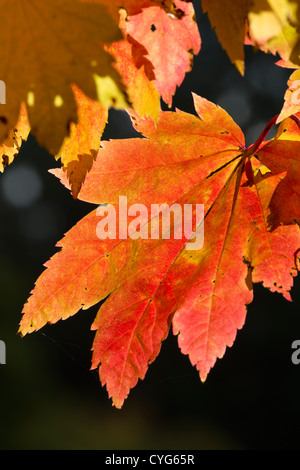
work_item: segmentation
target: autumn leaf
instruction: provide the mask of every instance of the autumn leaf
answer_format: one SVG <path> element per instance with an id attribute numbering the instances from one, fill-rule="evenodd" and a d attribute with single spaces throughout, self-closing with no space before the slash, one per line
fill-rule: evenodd
<path id="1" fill-rule="evenodd" d="M 180 0 L 177 0 L 173 3 L 180 12 L 180 16 L 168 13 L 162 8 L 158 6 L 150 6 L 142 10 L 142 12 L 128 17 L 126 23 L 126 32 L 130 36 L 139 44 L 143 46 L 147 51 L 146 58 L 152 64 L 155 77 L 154 84 L 159 94 L 166 103 L 170 106 L 172 105 L 172 99 L 177 87 L 181 85 L 186 74 L 192 69 L 193 56 L 199 53 L 201 45 L 201 41 L 197 24 L 195 20 L 193 5 Z"/>
<path id="2" fill-rule="evenodd" d="M 300 65 L 299 44 L 300 33 L 299 10 L 299 0 L 253 0 L 248 16 L 250 42 L 255 46 L 266 52 L 270 52 L 275 55 L 278 53 L 283 60 L 290 60 L 299 65 Z"/>
<path id="3" fill-rule="evenodd" d="M 291 60 L 295 63 L 300 65 L 300 41 L 299 0 L 228 0 L 220 2 L 219 0 L 202 0 L 201 4 L 204 12 L 208 14 L 212 26 L 215 30 L 219 41 L 231 60 L 236 66 L 240 73 L 244 75 L 244 44 L 253 46 L 267 53 L 279 54 L 282 59 L 286 60 Z"/>
<path id="4" fill-rule="evenodd" d="M 72 88 L 77 106 L 78 120 L 78 124 L 71 123 L 70 128 L 70 135 L 65 138 L 56 159 L 61 159 L 62 168 L 66 173 L 70 184 L 72 195 L 76 199 L 79 192 L 84 181 L 86 174 L 91 168 L 100 147 L 101 137 L 108 119 L 108 111 L 107 107 L 102 105 L 96 100 L 91 100 L 83 94 L 79 88 L 72 84 Z M 0 147 L 0 155 L 2 155 L 2 164 L 0 164 L 0 171 L 3 172 L 5 167 L 11 163 L 19 151 L 23 142 L 27 140 L 30 130 L 25 103 L 22 103 L 20 115 L 15 129 L 10 131 L 9 135 Z"/>
<path id="5" fill-rule="evenodd" d="M 134 110 L 142 117 L 147 116 L 157 121 L 160 109 L 160 96 L 155 86 L 157 69 L 162 67 L 162 63 L 158 62 L 155 68 L 147 57 L 147 51 L 144 46 L 135 40 L 127 31 L 130 19 L 124 9 L 119 9 L 120 17 L 119 26 L 123 33 L 124 39 L 116 42 L 106 48 L 116 61 L 114 65 L 126 86 L 128 97 Z M 79 90 L 72 87 L 78 108 L 78 124 L 72 123 L 69 137 L 66 138 L 56 158 L 61 157 L 62 165 L 68 176 L 74 198 L 77 198 L 86 174 L 91 168 L 100 145 L 100 140 L 108 117 L 106 108 L 95 101 L 90 100 Z M 188 27 L 192 21 L 195 40 L 199 35 L 193 19 L 193 9 L 190 5 L 186 7 L 187 20 L 181 18 L 186 14 L 181 10 L 180 19 L 175 18 L 176 22 L 175 30 L 180 31 L 179 21 L 186 24 L 181 27 L 182 31 L 186 28 L 185 34 L 190 34 Z M 141 10 L 140 20 L 136 20 L 142 23 L 148 12 L 147 8 L 153 7 L 153 3 L 142 1 L 142 9 L 138 2 L 133 5 L 128 2 L 123 3 L 131 14 Z M 155 17 L 162 18 L 168 28 L 169 17 L 164 9 L 155 6 Z M 148 26 L 145 30 L 143 40 L 147 35 L 152 39 L 153 32 Z M 181 70 L 184 77 L 186 71 L 186 67 Z M 169 56 L 172 57 L 172 51 L 168 51 Z M 167 82 L 171 82 L 169 75 Z M 171 93 L 175 93 L 175 86 Z M 160 40 L 164 42 L 164 36 Z M 171 22 L 174 23 L 174 17 Z"/>
<path id="6" fill-rule="evenodd" d="M 221 2 L 218 0 L 202 0 L 201 5 L 202 3 L 203 12 L 208 14 L 212 26 L 215 30 L 219 40 L 222 46 L 226 51 L 230 59 L 236 66 L 239 71 L 243 76 L 244 72 L 244 46 L 246 31 L 246 21 L 251 2 L 250 0 L 234 0 L 236 1 L 226 0 Z"/>
<path id="7" fill-rule="evenodd" d="M 128 105 L 124 93 L 124 87 L 117 72 L 112 64 L 113 58 L 101 47 L 122 38 L 118 25 L 110 16 L 105 5 L 77 0 L 49 0 L 45 2 L 38 0 L 27 1 L 11 0 L 0 0 L 1 21 L 0 40 L 0 78 L 6 83 L 6 104 L 0 105 L 0 143 L 8 136 L 9 131 L 15 128 L 22 102 L 26 102 L 31 131 L 38 142 L 54 155 L 58 153 L 64 139 L 69 133 L 70 123 L 77 123 L 78 119 L 75 100 L 71 86 L 73 82 L 91 99 L 99 99 L 103 105 L 124 107 Z"/>
<path id="8" fill-rule="evenodd" d="M 78 108 L 78 124 L 72 123 L 70 129 L 70 136 L 65 138 L 59 153 L 55 158 L 61 158 L 62 166 L 67 175 L 70 184 L 72 195 L 76 199 L 87 174 L 90 170 L 97 155 L 102 135 L 108 119 L 108 111 L 107 107 L 102 105 L 96 100 L 91 100 L 82 93 L 74 84 L 72 88 Z"/>
<path id="9" fill-rule="evenodd" d="M 201 41 L 197 25 L 195 20 L 193 4 L 178 0 L 173 2 L 149 1 L 134 2 L 124 0 L 118 4 L 120 17 L 119 25 L 124 35 L 124 40 L 113 43 L 108 49 L 116 61 L 116 68 L 122 77 L 123 81 L 126 86 L 130 101 L 134 110 L 142 117 L 147 116 L 157 120 L 160 107 L 160 95 L 170 107 L 177 87 L 181 85 L 186 73 L 190 71 L 192 66 L 193 54 L 198 54 L 201 45 Z"/>
<path id="10" fill-rule="evenodd" d="M 31 28 L 26 29 L 25 16 L 20 15 L 18 28 L 25 33 L 22 37 L 9 35 L 15 42 L 22 41 L 22 46 L 18 47 L 20 62 L 17 57 L 14 62 L 20 64 L 23 68 L 22 83 L 17 83 L 21 76 L 10 67 L 10 77 L 4 76 L 8 93 L 7 104 L 2 106 L 0 123 L 4 135 L 10 129 L 7 139 L 11 139 L 15 130 L 14 119 L 22 96 L 26 103 L 32 134 L 57 158 L 61 157 L 63 169 L 69 174 L 73 197 L 77 197 L 86 174 L 91 168 L 100 144 L 100 140 L 107 118 L 107 110 L 110 105 L 127 107 L 131 105 L 140 116 L 147 116 L 157 120 L 160 108 L 160 98 L 159 89 L 170 104 L 177 85 L 181 83 L 190 66 L 191 53 L 199 51 L 200 37 L 194 17 L 193 6 L 184 2 L 142 0 L 138 2 L 127 0 L 120 2 L 108 2 L 104 0 L 84 0 L 85 5 L 67 0 L 58 7 L 57 0 L 52 0 L 46 5 L 39 5 L 32 11 L 27 11 L 29 19 L 39 15 L 34 35 Z M 164 31 L 155 42 L 158 51 L 153 49 L 153 33 L 149 27 L 149 14 Z M 133 27 L 137 27 L 143 41 L 150 47 L 151 59 L 156 58 L 154 66 L 147 56 L 148 50 L 133 37 Z M 4 65 L 10 60 L 5 54 L 9 44 L 6 36 L 2 52 Z M 55 19 L 48 33 L 42 30 L 43 21 L 51 22 L 52 14 Z M 19 4 L 15 0 L 5 14 L 12 15 Z M 163 51 L 168 57 L 168 61 L 157 61 L 157 53 Z M 117 88 L 124 85 L 126 89 L 126 103 Z M 175 39 L 179 45 L 167 50 L 167 43 Z M 76 38 L 83 27 L 86 35 L 77 42 Z M 13 159 L 4 153 L 3 162 L 8 165 Z M 72 35 L 66 32 L 65 21 L 72 30 Z M 110 19 L 104 8 L 108 9 L 116 24 Z M 19 148 L 14 146 L 11 154 L 15 156 Z M 173 71 L 176 63 L 176 72 L 172 78 L 169 73 Z M 25 57 L 27 62 L 24 67 L 21 62 Z M 123 34 L 123 40 L 118 27 L 118 22 Z M 168 76 L 163 75 L 169 66 Z M 126 31 L 129 24 L 131 35 Z M 93 47 L 87 47 L 88 40 Z M 8 31 L 11 23 L 7 21 Z M 142 33 L 143 26 L 148 28 Z M 176 3 L 184 9 L 177 8 Z M 101 42 L 102 48 L 97 43 Z"/>
<path id="11" fill-rule="evenodd" d="M 115 59 L 115 66 L 117 70 L 122 77 L 123 83 L 126 85 L 128 96 L 133 108 L 140 116 L 145 117 L 147 116 L 157 121 L 160 109 L 160 96 L 154 84 L 155 77 L 154 68 L 151 62 L 146 58 L 147 50 L 130 36 L 126 32 L 126 14 L 125 10 L 120 10 L 120 21 L 119 25 L 124 35 L 124 40 L 115 42 L 109 47 L 109 51 Z"/>
<path id="12" fill-rule="evenodd" d="M 105 299 L 91 328 L 96 331 L 93 346 L 92 368 L 99 368 L 101 383 L 106 386 L 115 406 L 120 408 L 132 387 L 145 376 L 149 364 L 155 360 L 172 324 L 182 351 L 197 368 L 203 381 L 218 358 L 222 358 L 227 347 L 232 346 L 238 330 L 243 327 L 246 316 L 246 307 L 253 299 L 252 283 L 261 283 L 273 292 L 281 293 L 287 300 L 291 300 L 290 291 L 299 266 L 300 235 L 299 231 L 300 203 L 299 193 L 300 141 L 299 121 L 297 117 L 281 122 L 275 139 L 263 141 L 277 117 L 268 124 L 254 145 L 246 148 L 242 131 L 224 110 L 201 97 L 193 95 L 197 116 L 181 112 L 161 112 L 157 125 L 150 119 L 131 114 L 136 129 L 145 137 L 104 142 L 93 167 L 87 175 L 79 196 L 83 200 L 99 206 L 75 225 L 57 245 L 61 249 L 46 264 L 24 308 L 19 331 L 24 335 L 71 316 Z M 190 231 L 182 230 L 183 218 L 170 217 L 172 237 L 165 226 L 158 237 L 159 214 L 162 218 L 177 208 L 189 207 L 191 220 Z M 61 169 L 51 171 L 68 187 L 68 179 Z M 198 217 L 198 205 L 204 208 L 204 218 Z"/>

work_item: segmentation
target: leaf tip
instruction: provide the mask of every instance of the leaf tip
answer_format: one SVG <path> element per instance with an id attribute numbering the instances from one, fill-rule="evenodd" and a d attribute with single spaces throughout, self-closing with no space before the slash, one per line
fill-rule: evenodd
<path id="1" fill-rule="evenodd" d="M 123 406 L 124 402 L 124 400 L 114 399 L 113 398 L 112 405 L 112 406 L 116 408 L 117 410 L 121 410 Z"/>
<path id="2" fill-rule="evenodd" d="M 243 78 L 245 74 L 245 65 L 244 60 L 238 60 L 240 59 L 236 60 L 235 61 L 235 65 L 237 69 L 241 75 Z"/>
<path id="3" fill-rule="evenodd" d="M 21 337 L 19 338 L 22 338 L 26 335 L 24 334 L 23 333 L 21 327 L 20 327 L 17 332 L 17 335 Z"/>
<path id="4" fill-rule="evenodd" d="M 200 374 L 200 379 L 202 383 L 205 383 L 208 375 L 208 372 L 206 371 L 200 371 L 199 376 Z"/>

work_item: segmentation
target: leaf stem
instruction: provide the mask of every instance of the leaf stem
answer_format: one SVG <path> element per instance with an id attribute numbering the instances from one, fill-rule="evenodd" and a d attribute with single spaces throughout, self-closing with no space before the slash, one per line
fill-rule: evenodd
<path id="1" fill-rule="evenodd" d="M 246 150 L 244 157 L 249 157 L 255 153 L 261 144 L 264 140 L 271 128 L 276 122 L 279 115 L 275 115 L 266 126 L 261 134 L 255 143 L 249 146 Z M 295 115 L 292 115 L 288 117 L 293 120 L 298 126 L 300 130 L 300 121 L 299 117 Z"/>
<path id="2" fill-rule="evenodd" d="M 243 155 L 246 157 L 248 157 L 254 154 L 257 150 L 261 144 L 264 140 L 270 130 L 275 123 L 279 115 L 275 115 L 266 126 L 263 131 L 259 137 L 256 142 L 248 147 L 245 154 Z"/>

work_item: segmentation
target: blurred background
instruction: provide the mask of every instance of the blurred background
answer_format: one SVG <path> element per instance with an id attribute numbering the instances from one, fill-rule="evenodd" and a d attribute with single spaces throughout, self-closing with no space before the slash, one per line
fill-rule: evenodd
<path id="1" fill-rule="evenodd" d="M 238 334 L 235 343 L 218 362 L 203 385 L 197 372 L 180 352 L 172 332 L 164 343 L 159 357 L 150 367 L 145 379 L 132 390 L 122 410 L 113 408 L 105 390 L 100 385 L 97 371 L 89 371 L 93 336 L 90 327 L 99 306 L 80 312 L 76 316 L 21 339 L 17 334 L 22 308 L 45 262 L 56 252 L 55 243 L 80 219 L 95 207 L 72 199 L 71 195 L 47 170 L 57 165 L 52 157 L 37 145 L 33 138 L 28 139 L 15 161 L 0 177 L 0 199 L 1 221 L 0 231 L 1 261 L 0 269 L 1 311 L 0 339 L 6 342 L 6 365 L 0 365 L 0 449 L 230 449 L 298 449 L 300 413 L 300 367 L 291 363 L 292 342 L 300 338 L 300 279 L 296 279 L 291 303 L 256 284 L 254 289 L 255 299 L 249 307 L 245 326 Z M 248 145 L 254 142 L 270 119 L 280 112 L 289 72 L 275 65 L 277 58 L 246 48 L 246 75 L 241 77 L 219 44 L 206 16 L 196 7 L 197 18 L 203 42 L 202 50 L 195 59 L 193 68 L 176 94 L 173 106 L 194 114 L 192 91 L 224 107 L 245 132 Z M 104 139 L 134 137 L 135 133 L 125 112 L 111 110 Z"/>

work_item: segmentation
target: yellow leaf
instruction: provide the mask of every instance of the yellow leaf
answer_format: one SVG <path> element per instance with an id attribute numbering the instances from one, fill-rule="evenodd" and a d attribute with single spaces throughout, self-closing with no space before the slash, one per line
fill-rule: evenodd
<path id="1" fill-rule="evenodd" d="M 79 119 L 78 124 L 72 123 L 70 129 L 70 136 L 65 138 L 64 142 L 56 158 L 60 157 L 64 171 L 66 171 L 70 184 L 73 197 L 77 198 L 78 194 L 85 179 L 86 174 L 91 168 L 94 160 L 99 150 L 101 138 L 103 132 L 108 118 L 108 109 L 97 101 L 88 99 L 75 85 L 72 86 L 77 105 L 78 117 Z"/>
<path id="2" fill-rule="evenodd" d="M 218 38 L 229 57 L 243 76 L 244 73 L 244 44 L 246 31 L 245 26 L 247 16 L 250 6 L 250 0 L 223 0 L 221 3 L 220 0 L 202 0 L 202 7 L 204 12 L 208 14 L 211 24 L 216 31 Z"/>
<path id="3" fill-rule="evenodd" d="M 32 132 L 40 144 L 55 155 L 59 150 L 72 122 L 77 122 L 76 102 L 70 84 L 75 83 L 89 97 L 95 100 L 104 96 L 106 105 L 127 106 L 126 101 L 118 73 L 112 64 L 113 59 L 102 47 L 122 38 L 118 25 L 111 17 L 105 5 L 77 0 L 0 0 L 1 23 L 0 34 L 0 79 L 6 84 L 6 104 L 0 104 L 0 142 L 6 138 L 10 130 L 15 128 L 19 113 L 21 102 L 26 102 Z M 107 77 L 101 84 L 101 93 L 97 88 L 94 76 Z"/>
<path id="4" fill-rule="evenodd" d="M 274 55 L 278 53 L 285 61 L 292 60 L 294 63 L 299 64 L 299 54 L 295 58 L 295 49 L 299 40 L 299 0 L 254 0 L 248 16 L 250 37 L 253 44 L 266 52 L 270 52 Z"/>

